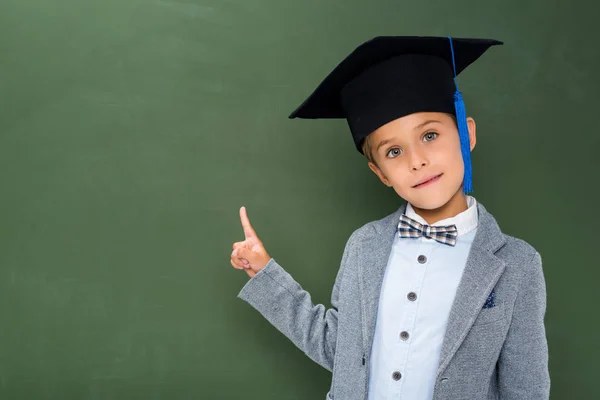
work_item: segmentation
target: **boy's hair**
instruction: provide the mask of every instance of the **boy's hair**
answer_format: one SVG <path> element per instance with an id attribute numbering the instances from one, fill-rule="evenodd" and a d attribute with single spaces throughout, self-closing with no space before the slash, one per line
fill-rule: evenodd
<path id="1" fill-rule="evenodd" d="M 371 138 L 372 135 L 367 135 L 363 141 L 361 145 L 362 151 L 368 161 L 372 162 L 373 164 L 377 165 L 372 155 Z"/>

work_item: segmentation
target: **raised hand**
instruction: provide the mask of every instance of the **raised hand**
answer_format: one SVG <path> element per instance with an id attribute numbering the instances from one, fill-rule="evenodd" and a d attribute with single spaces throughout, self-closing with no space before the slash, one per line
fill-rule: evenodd
<path id="1" fill-rule="evenodd" d="M 240 218 L 246 240 L 232 244 L 233 250 L 231 257 L 231 263 L 234 268 L 245 270 L 248 276 L 252 277 L 266 266 L 271 257 L 268 254 L 249 221 L 245 207 L 240 207 Z"/>

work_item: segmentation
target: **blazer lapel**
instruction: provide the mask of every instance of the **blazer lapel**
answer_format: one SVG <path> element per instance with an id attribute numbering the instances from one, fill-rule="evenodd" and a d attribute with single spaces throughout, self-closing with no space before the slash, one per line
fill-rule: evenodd
<path id="1" fill-rule="evenodd" d="M 504 236 L 493 217 L 488 213 L 482 205 L 478 203 L 479 222 L 477 231 L 466 264 L 450 313 L 441 352 L 438 370 L 438 376 L 442 373 L 463 341 L 486 300 L 505 268 L 505 263 L 494 254 L 505 242 Z"/>
<path id="2" fill-rule="evenodd" d="M 374 333 L 381 287 L 384 275 L 395 236 L 400 215 L 405 212 L 406 204 L 403 204 L 396 212 L 374 223 L 372 232 L 364 238 L 360 246 L 360 250 L 358 267 L 359 275 L 359 287 L 361 295 L 363 321 L 363 344 L 366 352 L 369 353 Z"/>

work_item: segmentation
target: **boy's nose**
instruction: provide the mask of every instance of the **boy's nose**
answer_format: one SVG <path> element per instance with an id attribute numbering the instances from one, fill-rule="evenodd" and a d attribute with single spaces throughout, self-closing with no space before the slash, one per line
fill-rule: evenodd
<path id="1" fill-rule="evenodd" d="M 427 161 L 424 155 L 421 151 L 417 150 L 412 150 L 414 151 L 411 151 L 410 163 L 411 169 L 415 171 L 418 170 L 424 166 L 427 165 Z"/>

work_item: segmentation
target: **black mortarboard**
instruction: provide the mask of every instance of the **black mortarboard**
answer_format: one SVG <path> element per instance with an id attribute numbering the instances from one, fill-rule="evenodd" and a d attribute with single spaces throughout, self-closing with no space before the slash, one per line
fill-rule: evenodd
<path id="1" fill-rule="evenodd" d="M 359 46 L 336 67 L 319 85 L 316 89 L 289 117 L 314 119 L 327 118 L 343 118 L 347 119 L 357 150 L 362 153 L 361 145 L 364 138 L 378 128 L 398 118 L 417 112 L 448 112 L 456 115 L 462 144 L 466 131 L 467 151 L 463 148 L 463 156 L 465 163 L 465 177 L 471 174 L 466 117 L 458 114 L 464 113 L 464 105 L 455 83 L 455 77 L 469 65 L 479 58 L 489 47 L 503 43 L 495 40 L 439 37 L 384 36 L 372 39 Z"/>

